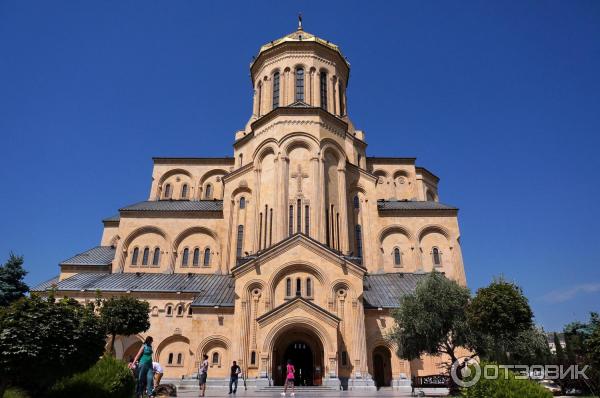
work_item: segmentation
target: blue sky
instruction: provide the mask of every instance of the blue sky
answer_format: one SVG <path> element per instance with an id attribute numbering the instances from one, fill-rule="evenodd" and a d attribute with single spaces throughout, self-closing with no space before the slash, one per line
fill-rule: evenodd
<path id="1" fill-rule="evenodd" d="M 31 285 L 58 274 L 57 262 L 100 243 L 101 220 L 123 206 L 146 198 L 151 182 L 151 156 L 231 156 L 233 133 L 244 126 L 251 112 L 251 88 L 248 65 L 260 45 L 295 30 L 297 12 L 303 11 L 305 30 L 337 43 L 352 64 L 347 107 L 356 127 L 366 130 L 369 155 L 412 157 L 441 177 L 440 200 L 459 207 L 464 257 L 469 286 L 474 290 L 500 274 L 520 284 L 530 299 L 538 322 L 551 331 L 600 309 L 600 213 L 598 203 L 600 161 L 597 154 L 600 142 L 600 1 L 502 1 L 308 2 L 90 1 L 82 2 L 1 0 L 0 5 L 0 210 L 0 257 L 5 258 L 11 250 L 24 255 Z"/>

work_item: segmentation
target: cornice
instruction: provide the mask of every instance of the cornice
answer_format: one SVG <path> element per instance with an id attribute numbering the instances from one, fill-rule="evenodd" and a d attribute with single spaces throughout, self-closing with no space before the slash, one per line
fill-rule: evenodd
<path id="1" fill-rule="evenodd" d="M 253 169 L 254 164 L 251 162 L 229 173 L 222 177 L 222 182 L 226 183 L 241 175 L 242 175 L 249 171 Z"/>
<path id="2" fill-rule="evenodd" d="M 218 165 L 222 165 L 231 166 L 235 164 L 235 159 L 231 157 L 171 157 L 153 157 L 152 159 L 154 164 L 197 164 Z"/>
<path id="3" fill-rule="evenodd" d="M 319 107 L 278 107 L 252 123 L 251 126 L 254 136 L 258 136 L 269 131 L 279 125 L 297 125 L 301 126 L 312 125 L 317 125 L 343 138 L 347 136 L 348 124 L 344 121 Z M 281 120 L 273 121 L 280 116 L 311 116 L 314 115 L 319 115 L 324 121 L 308 120 Z"/>

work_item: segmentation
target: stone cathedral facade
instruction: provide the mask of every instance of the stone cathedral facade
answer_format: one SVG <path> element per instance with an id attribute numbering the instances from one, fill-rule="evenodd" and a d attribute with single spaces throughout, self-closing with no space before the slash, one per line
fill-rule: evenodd
<path id="1" fill-rule="evenodd" d="M 354 126 L 347 112 L 350 65 L 337 46 L 302 30 L 301 25 L 296 32 L 263 45 L 250 66 L 254 93 L 252 115 L 245 128 L 235 133 L 232 158 L 155 158 L 148 199 L 120 209 L 117 215 L 103 220 L 104 228 L 100 245 L 60 263 L 60 276 L 35 288 L 40 292 L 54 287 L 59 294 L 92 301 L 99 290 L 104 297 L 129 294 L 151 303 L 151 328 L 145 335 L 117 339 L 117 356 L 127 359 L 134 355 L 146 335 L 154 336 L 155 358 L 165 367 L 165 379 L 193 376 L 203 353 L 209 354 L 209 379 L 227 378 L 231 361 L 237 360 L 250 383 L 282 385 L 285 360 L 292 359 L 298 371 L 296 383 L 310 385 L 347 385 L 351 388 L 406 385 L 411 376 L 438 374 L 440 358 L 427 357 L 411 362 L 398 359 L 395 346 L 385 336 L 394 323 L 391 313 L 402 295 L 412 291 L 425 273 L 436 270 L 465 285 L 456 208 L 439 203 L 438 177 L 409 158 L 367 157 L 365 133 Z"/>

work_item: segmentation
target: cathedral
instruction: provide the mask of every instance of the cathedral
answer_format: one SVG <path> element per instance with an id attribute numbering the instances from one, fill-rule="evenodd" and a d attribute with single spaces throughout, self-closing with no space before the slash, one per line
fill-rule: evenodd
<path id="1" fill-rule="evenodd" d="M 61 275 L 33 289 L 40 292 L 56 289 L 56 294 L 84 301 L 125 294 L 149 302 L 151 326 L 145 334 L 117 338 L 116 355 L 126 360 L 134 356 L 146 335 L 154 337 L 154 354 L 165 370 L 165 378 L 186 379 L 195 375 L 203 354 L 209 355 L 208 379 L 228 379 L 231 361 L 237 361 L 249 386 L 283 385 L 286 360 L 291 359 L 297 370 L 296 384 L 369 389 L 384 386 L 406 388 L 412 376 L 439 375 L 441 358 L 427 356 L 415 361 L 401 360 L 387 334 L 394 325 L 393 312 L 402 296 L 413 291 L 422 277 L 435 269 L 461 284 L 466 284 L 457 216 L 458 209 L 440 202 L 437 175 L 416 164 L 415 158 L 367 156 L 366 134 L 354 126 L 347 111 L 350 65 L 338 46 L 303 30 L 301 21 L 296 31 L 262 46 L 250 65 L 253 90 L 252 114 L 244 129 L 234 133 L 232 157 L 153 158 L 152 180 L 147 200 L 120 208 L 118 214 L 104 219 L 101 244 L 59 263 Z"/>

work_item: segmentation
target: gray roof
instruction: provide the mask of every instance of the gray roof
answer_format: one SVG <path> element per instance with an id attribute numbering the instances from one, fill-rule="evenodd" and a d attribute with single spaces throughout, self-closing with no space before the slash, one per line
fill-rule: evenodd
<path id="1" fill-rule="evenodd" d="M 76 255 L 68 259 L 61 262 L 60 265 L 89 265 L 93 266 L 106 265 L 110 265 L 115 257 L 115 248 L 111 246 L 98 246 Z"/>
<path id="2" fill-rule="evenodd" d="M 131 273 L 116 273 L 112 274 L 100 273 L 79 273 L 59 282 L 54 281 L 57 291 L 94 291 L 98 290 L 106 292 L 171 292 L 194 293 L 198 294 L 193 302 L 192 306 L 213 306 L 232 307 L 234 303 L 234 283 L 232 278 L 228 275 L 194 274 Z M 40 291 L 50 289 L 51 283 L 45 282 L 31 290 Z"/>
<path id="3" fill-rule="evenodd" d="M 59 275 L 41 283 L 35 287 L 30 290 L 35 291 L 44 291 L 50 289 L 55 285 L 58 283 L 59 277 Z"/>
<path id="4" fill-rule="evenodd" d="M 364 288 L 363 297 L 366 308 L 399 308 L 400 298 L 406 295 L 414 292 L 418 282 L 428 274 L 422 273 L 423 274 L 414 273 L 386 273 L 384 274 L 376 274 L 365 276 L 363 282 Z"/>
<path id="5" fill-rule="evenodd" d="M 120 220 L 120 215 L 118 214 L 114 215 L 103 219 L 102 221 L 105 222 L 115 222 Z"/>
<path id="6" fill-rule="evenodd" d="M 160 200 L 158 201 L 144 201 L 119 209 L 121 211 L 154 211 L 199 212 L 219 212 L 223 210 L 223 200 L 201 200 L 197 201 L 183 200 Z"/>
<path id="7" fill-rule="evenodd" d="M 378 211 L 401 211 L 424 210 L 459 210 L 456 207 L 432 201 L 424 201 L 386 200 L 377 200 Z"/>

